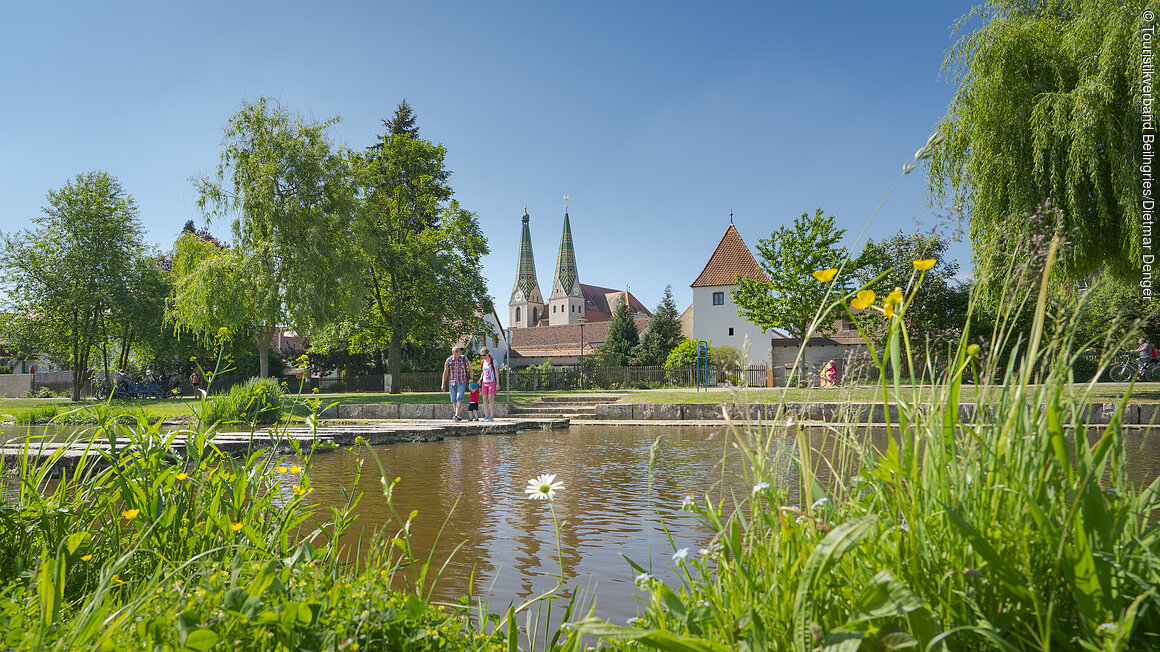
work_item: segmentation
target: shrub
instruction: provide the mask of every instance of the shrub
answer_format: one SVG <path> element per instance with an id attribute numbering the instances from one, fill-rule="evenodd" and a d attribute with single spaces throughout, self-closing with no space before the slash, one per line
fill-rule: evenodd
<path id="1" fill-rule="evenodd" d="M 277 422 L 281 415 L 283 403 L 283 389 L 275 378 L 252 378 L 244 383 L 231 387 L 230 392 L 208 398 L 204 403 L 204 408 L 200 416 L 203 423 L 209 424 L 222 423 L 271 424 Z"/>
<path id="2" fill-rule="evenodd" d="M 697 355 L 698 341 L 691 339 L 685 339 L 669 354 L 665 361 L 665 367 L 694 366 L 697 361 Z M 713 350 L 711 347 L 708 353 L 709 364 L 712 365 L 713 359 Z"/>
<path id="3" fill-rule="evenodd" d="M 0 374 L 11 374 L 12 372 L 11 368 L 7 366 L 1 365 L 0 366 Z"/>

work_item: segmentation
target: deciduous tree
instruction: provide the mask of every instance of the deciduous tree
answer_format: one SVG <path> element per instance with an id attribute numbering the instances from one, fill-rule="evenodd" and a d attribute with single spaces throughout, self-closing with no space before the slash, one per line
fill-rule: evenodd
<path id="1" fill-rule="evenodd" d="M 737 278 L 737 289 L 730 294 L 742 317 L 764 329 L 777 328 L 796 338 L 805 341 L 828 291 L 828 285 L 810 276 L 815 271 L 838 268 L 847 257 L 846 249 L 838 244 L 846 231 L 835 227 L 834 217 L 825 215 L 819 207 L 811 217 L 807 212 L 795 219 L 792 227 L 782 226 L 756 244 L 758 263 L 770 280 L 764 281 L 742 277 Z M 847 264 L 843 274 L 834 280 L 835 289 L 841 290 L 854 266 Z"/>
<path id="2" fill-rule="evenodd" d="M 79 400 L 82 386 L 87 381 L 91 352 L 106 334 L 110 314 L 132 310 L 127 305 L 146 250 L 137 205 L 116 178 L 104 171 L 81 174 L 61 188 L 49 191 L 42 215 L 33 219 L 35 229 L 4 237 L 3 275 L 16 320 L 23 323 L 15 329 L 34 339 L 25 347 L 56 355 L 67 362 L 73 373 L 72 399 Z"/>
<path id="3" fill-rule="evenodd" d="M 310 123 L 290 114 L 276 102 L 263 97 L 245 104 L 227 123 L 221 158 L 215 178 L 195 178 L 199 204 L 209 218 L 232 215 L 233 249 L 200 259 L 209 268 L 189 270 L 201 279 L 180 284 L 174 303 L 174 317 L 179 324 L 211 338 L 226 323 L 214 321 L 220 312 L 205 302 L 240 301 L 248 304 L 244 312 L 252 312 L 261 358 L 261 377 L 268 377 L 268 354 L 277 326 L 286 325 L 305 332 L 320 329 L 354 312 L 359 295 L 357 291 L 365 265 L 355 245 L 351 225 L 356 203 L 354 154 L 331 146 L 325 133 L 338 119 Z M 212 297 L 213 273 L 225 270 L 236 283 L 229 290 L 247 292 L 232 298 Z M 202 288 L 205 292 L 181 294 L 192 288 Z"/>

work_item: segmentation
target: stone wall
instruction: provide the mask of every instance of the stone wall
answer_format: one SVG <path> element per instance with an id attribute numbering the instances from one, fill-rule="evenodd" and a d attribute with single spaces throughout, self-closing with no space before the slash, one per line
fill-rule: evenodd
<path id="1" fill-rule="evenodd" d="M 0 397 L 15 398 L 20 398 L 32 389 L 34 374 L 0 374 Z"/>
<path id="2" fill-rule="evenodd" d="M 448 403 L 440 404 L 366 404 L 336 405 L 322 414 L 322 418 L 339 419 L 381 420 L 390 419 L 451 419 L 453 415 L 452 406 Z M 507 417 L 509 409 L 507 405 L 496 403 L 495 408 L 495 417 Z M 466 402 L 459 413 L 466 418 Z M 482 418 L 482 405 L 479 413 Z"/>

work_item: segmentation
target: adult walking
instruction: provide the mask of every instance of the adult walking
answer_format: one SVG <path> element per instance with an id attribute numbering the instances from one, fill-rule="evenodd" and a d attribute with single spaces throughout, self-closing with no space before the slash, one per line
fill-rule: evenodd
<path id="1" fill-rule="evenodd" d="M 484 347 L 480 351 L 481 374 L 478 382 L 481 387 L 482 410 L 484 414 L 483 421 L 494 421 L 495 399 L 498 389 L 498 374 L 492 357 L 488 348 Z"/>
<path id="2" fill-rule="evenodd" d="M 466 391 L 468 379 L 470 375 L 470 366 L 466 357 L 462 355 L 463 347 L 455 346 L 450 357 L 446 359 L 440 388 L 448 391 L 454 412 L 453 417 L 454 421 L 461 421 L 460 411 L 462 402 Z"/>

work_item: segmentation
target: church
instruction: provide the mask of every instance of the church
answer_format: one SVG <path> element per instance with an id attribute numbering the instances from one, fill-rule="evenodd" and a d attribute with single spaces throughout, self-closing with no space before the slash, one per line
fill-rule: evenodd
<path id="1" fill-rule="evenodd" d="M 515 284 L 509 302 L 509 331 L 511 335 L 511 367 L 518 368 L 550 362 L 563 365 L 577 364 L 582 355 L 592 355 L 604 342 L 612 312 L 619 301 L 625 298 L 636 322 L 638 333 L 643 331 L 653 314 L 628 291 L 580 283 L 568 209 L 566 205 L 551 294 L 545 303 L 538 283 L 531 238 L 530 217 L 526 208 L 522 218 L 522 228 Z"/>

